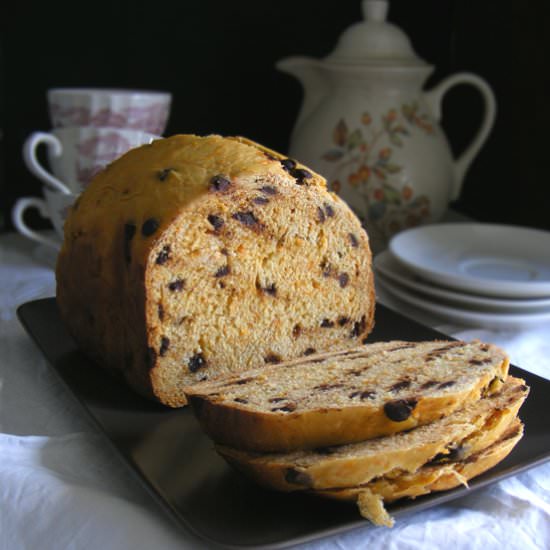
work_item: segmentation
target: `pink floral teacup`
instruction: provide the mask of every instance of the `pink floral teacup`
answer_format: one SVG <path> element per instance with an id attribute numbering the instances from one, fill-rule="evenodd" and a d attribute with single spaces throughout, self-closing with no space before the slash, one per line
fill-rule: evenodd
<path id="1" fill-rule="evenodd" d="M 140 130 L 159 135 L 165 131 L 169 115 L 171 103 L 171 94 L 167 92 L 114 89 L 72 88 L 57 88 L 48 90 L 47 96 L 50 117 L 54 128 L 81 126 L 106 127 L 116 127 Z"/>
<path id="2" fill-rule="evenodd" d="M 48 187 L 64 194 L 81 193 L 96 173 L 102 169 L 108 164 L 132 148 L 149 143 L 161 137 L 144 131 L 115 128 L 69 127 L 67 128 L 56 128 L 49 132 L 36 132 L 30 135 L 23 147 L 23 155 L 26 166 L 33 174 L 45 183 Z M 39 161 L 36 154 L 38 147 L 44 143 L 47 147 L 49 165 L 51 172 L 45 169 Z"/>

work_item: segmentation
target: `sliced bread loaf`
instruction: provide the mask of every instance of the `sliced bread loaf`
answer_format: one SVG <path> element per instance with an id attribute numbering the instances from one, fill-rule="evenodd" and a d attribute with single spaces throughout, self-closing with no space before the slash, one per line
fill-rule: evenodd
<path id="1" fill-rule="evenodd" d="M 139 392 L 174 407 L 186 404 L 183 387 L 221 375 L 326 350 L 350 348 L 362 342 L 372 329 L 375 301 L 368 236 L 346 203 L 327 189 L 325 179 L 295 161 L 241 137 L 177 135 L 131 150 L 99 173 L 73 206 L 66 221 L 64 242 L 57 261 L 57 301 L 62 318 L 81 349 L 102 365 L 122 375 Z"/>
<path id="2" fill-rule="evenodd" d="M 367 483 L 376 477 L 387 475 L 395 471 L 412 473 L 427 463 L 444 463 L 475 453 L 501 437 L 516 416 L 528 393 L 528 389 L 520 379 L 509 377 L 500 391 L 474 402 L 448 416 L 412 430 L 353 444 L 287 453 L 254 453 L 219 445 L 216 449 L 228 462 L 263 486 L 282 491 L 291 491 L 307 489 L 321 489 L 356 486 Z"/>
<path id="3" fill-rule="evenodd" d="M 462 484 L 467 486 L 467 481 L 479 475 L 493 467 L 501 461 L 508 455 L 523 436 L 523 424 L 516 418 L 500 439 L 489 445 L 486 448 L 457 460 L 435 465 L 427 465 L 412 473 L 401 473 L 397 472 L 392 476 L 383 476 L 364 485 L 350 488 L 313 491 L 318 495 L 334 499 L 356 501 L 362 516 L 378 525 L 393 526 L 394 521 L 385 509 L 384 504 L 406 497 L 412 498 L 432 492 L 447 490 Z"/>
<path id="4" fill-rule="evenodd" d="M 356 442 L 409 429 L 440 418 L 494 390 L 507 376 L 509 361 L 505 353 L 495 346 L 475 341 L 470 343 L 453 341 L 406 342 L 396 341 L 367 345 L 345 352 L 319 355 L 248 371 L 215 381 L 201 383 L 186 389 L 187 396 L 202 427 L 217 443 L 240 449 L 267 452 L 274 452 L 323 447 Z"/>

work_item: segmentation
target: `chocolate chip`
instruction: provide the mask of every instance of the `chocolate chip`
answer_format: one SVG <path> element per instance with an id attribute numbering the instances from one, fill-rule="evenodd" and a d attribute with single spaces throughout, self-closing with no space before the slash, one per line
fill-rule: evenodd
<path id="1" fill-rule="evenodd" d="M 345 288 L 348 285 L 349 281 L 349 275 L 346 273 L 341 273 L 338 277 L 339 284 L 341 288 Z"/>
<path id="2" fill-rule="evenodd" d="M 247 378 L 242 378 L 234 382 L 234 384 L 239 386 L 244 385 L 256 379 L 253 377 L 245 377 Z"/>
<path id="3" fill-rule="evenodd" d="M 306 472 L 300 471 L 294 468 L 288 468 L 285 473 L 285 481 L 290 484 L 298 485 L 306 487 L 312 487 L 313 483 L 311 478 Z"/>
<path id="4" fill-rule="evenodd" d="M 216 215 L 212 214 L 209 214 L 207 218 L 209 222 L 214 228 L 217 232 L 218 231 L 222 228 L 224 224 L 224 220 L 220 217 Z"/>
<path id="5" fill-rule="evenodd" d="M 361 400 L 370 399 L 374 398 L 376 394 L 376 392 L 372 391 L 363 391 L 360 396 Z"/>
<path id="6" fill-rule="evenodd" d="M 402 344 L 391 348 L 387 351 L 396 351 L 404 349 L 412 348 L 416 347 L 414 343 L 408 343 L 406 344 Z"/>
<path id="7" fill-rule="evenodd" d="M 343 316 L 339 318 L 338 321 L 337 321 L 340 326 L 344 326 L 346 324 L 350 321 L 349 317 Z"/>
<path id="8" fill-rule="evenodd" d="M 438 385 L 438 389 L 443 389 L 451 387 L 456 384 L 456 381 L 445 381 L 447 382 L 443 382 Z"/>
<path id="9" fill-rule="evenodd" d="M 212 191 L 221 192 L 226 191 L 230 187 L 231 183 L 230 179 L 226 176 L 219 174 L 211 177 L 209 189 Z"/>
<path id="10" fill-rule="evenodd" d="M 352 369 L 354 370 L 347 371 L 347 374 L 355 376 L 360 376 L 364 371 L 368 369 Z"/>
<path id="11" fill-rule="evenodd" d="M 316 351 L 315 349 L 310 347 L 305 350 L 303 354 L 304 356 L 308 356 L 316 353 Z"/>
<path id="12" fill-rule="evenodd" d="M 154 218 L 149 218 L 142 224 L 141 231 L 142 235 L 146 237 L 153 235 L 156 232 L 160 225 L 158 220 Z"/>
<path id="13" fill-rule="evenodd" d="M 263 193 L 270 195 L 274 195 L 278 194 L 278 192 L 276 188 L 272 186 L 267 185 L 260 188 L 259 191 L 261 191 Z"/>
<path id="14" fill-rule="evenodd" d="M 366 327 L 366 318 L 367 317 L 363 316 L 360 321 L 355 322 L 352 330 L 350 334 L 350 337 L 357 337 L 359 336 L 365 331 Z"/>
<path id="15" fill-rule="evenodd" d="M 396 383 L 392 385 L 389 389 L 390 392 L 398 392 L 404 389 L 405 389 L 409 388 L 411 384 L 411 380 L 403 380 L 401 381 Z"/>
<path id="16" fill-rule="evenodd" d="M 300 324 L 296 324 L 293 328 L 293 329 L 292 333 L 295 338 L 300 336 L 302 329 Z"/>
<path id="17" fill-rule="evenodd" d="M 364 390 L 359 390 L 351 393 L 348 397 L 354 399 L 352 398 L 358 397 L 362 400 L 370 399 L 374 398 L 376 394 L 374 391 Z"/>
<path id="18" fill-rule="evenodd" d="M 263 287 L 258 284 L 257 285 L 258 290 L 259 290 L 267 294 L 272 296 L 276 296 L 277 294 L 277 289 L 275 283 L 273 283 L 265 287 Z"/>
<path id="19" fill-rule="evenodd" d="M 281 166 L 282 164 L 283 169 L 289 172 L 295 168 L 296 166 L 296 162 L 289 158 L 284 159 L 280 160 Z"/>
<path id="20" fill-rule="evenodd" d="M 336 383 L 332 384 L 324 383 L 313 387 L 314 390 L 324 391 L 328 391 L 332 389 L 336 389 L 341 388 L 345 385 L 342 383 Z"/>
<path id="21" fill-rule="evenodd" d="M 169 259 L 170 257 L 170 252 L 171 250 L 169 245 L 167 245 L 163 247 L 163 248 L 156 258 L 156 264 L 161 265 L 165 264 Z"/>
<path id="22" fill-rule="evenodd" d="M 420 389 L 428 389 L 440 383 L 437 381 L 431 380 L 426 382 L 420 386 Z"/>
<path id="23" fill-rule="evenodd" d="M 203 355 L 199 353 L 194 355 L 189 359 L 188 364 L 189 371 L 193 373 L 198 371 L 199 369 L 204 367 L 206 365 L 206 361 L 203 356 Z"/>
<path id="24" fill-rule="evenodd" d="M 160 181 L 165 181 L 168 177 L 170 173 L 175 169 L 172 168 L 165 168 L 157 172 L 157 176 Z"/>
<path id="25" fill-rule="evenodd" d="M 270 364 L 275 364 L 280 363 L 282 359 L 281 358 L 280 356 L 274 353 L 269 353 L 268 355 L 264 357 L 264 362 Z"/>
<path id="26" fill-rule="evenodd" d="M 157 357 L 157 354 L 154 348 L 150 347 L 147 348 L 146 357 L 146 363 L 148 368 L 151 369 L 155 366 L 156 361 Z"/>
<path id="27" fill-rule="evenodd" d="M 294 403 L 287 403 L 287 404 L 281 407 L 277 408 L 272 408 L 271 411 L 274 412 L 278 411 L 285 412 L 292 412 L 297 409 L 297 405 Z"/>
<path id="28" fill-rule="evenodd" d="M 166 353 L 170 345 L 170 339 L 164 336 L 161 339 L 161 344 L 159 350 L 159 354 L 162 358 Z"/>
<path id="29" fill-rule="evenodd" d="M 220 267 L 216 272 L 214 276 L 214 277 L 219 278 L 223 277 L 229 274 L 230 272 L 230 267 L 227 265 Z"/>
<path id="30" fill-rule="evenodd" d="M 491 359 L 488 358 L 482 359 L 473 358 L 469 360 L 469 362 L 470 364 L 478 366 L 491 362 Z"/>
<path id="31" fill-rule="evenodd" d="M 331 276 L 333 271 L 333 269 L 330 263 L 326 262 L 326 260 L 325 259 L 322 263 L 321 261 L 320 268 L 321 268 L 323 277 L 327 278 Z"/>
<path id="32" fill-rule="evenodd" d="M 250 227 L 254 226 L 258 224 L 258 220 L 254 214 L 254 213 L 250 211 L 244 212 L 237 212 L 232 215 L 232 218 L 238 221 L 244 225 Z"/>
<path id="33" fill-rule="evenodd" d="M 356 248 L 359 244 L 359 242 L 355 234 L 351 233 L 349 233 L 348 236 L 352 247 Z"/>
<path id="34" fill-rule="evenodd" d="M 401 422 L 407 420 L 410 416 L 417 403 L 417 399 L 401 399 L 387 402 L 384 406 L 384 411 L 387 417 L 391 420 L 395 422 Z"/>
<path id="35" fill-rule="evenodd" d="M 127 264 L 131 262 L 131 242 L 136 232 L 136 226 L 131 223 L 126 223 L 124 226 L 124 256 Z"/>
<path id="36" fill-rule="evenodd" d="M 232 400 L 235 402 L 244 404 L 248 403 L 248 400 L 244 398 L 237 397 Z"/>
<path id="37" fill-rule="evenodd" d="M 260 197 L 256 197 L 251 201 L 255 204 L 260 205 L 264 205 L 269 203 L 270 202 L 268 198 L 259 196 Z"/>
<path id="38" fill-rule="evenodd" d="M 454 342 L 451 342 L 441 347 L 435 349 L 430 352 L 430 354 L 442 354 L 445 352 L 457 347 L 462 347 L 464 346 L 464 342 L 458 341 Z"/>
<path id="39" fill-rule="evenodd" d="M 161 322 L 164 318 L 164 308 L 162 304 L 160 302 L 158 305 L 158 317 Z"/>
<path id="40" fill-rule="evenodd" d="M 334 326 L 334 322 L 326 318 L 322 320 L 320 326 L 324 328 L 331 328 Z"/>
<path id="41" fill-rule="evenodd" d="M 173 292 L 175 291 L 180 292 L 178 291 L 184 290 L 183 289 L 185 285 L 185 281 L 182 279 L 176 279 L 168 284 L 168 289 Z"/>
<path id="42" fill-rule="evenodd" d="M 317 218 L 320 223 L 321 223 L 325 222 L 326 218 L 325 214 L 322 208 L 318 206 L 317 211 Z"/>
<path id="43" fill-rule="evenodd" d="M 292 177 L 296 178 L 296 182 L 298 185 L 302 185 L 306 182 L 305 181 L 310 179 L 314 176 L 308 171 L 304 169 L 297 168 L 292 170 L 291 169 L 290 173 Z"/>
<path id="44" fill-rule="evenodd" d="M 330 204 L 326 203 L 325 204 L 324 203 L 326 215 L 329 217 L 333 217 L 335 214 L 335 212 L 333 208 Z"/>

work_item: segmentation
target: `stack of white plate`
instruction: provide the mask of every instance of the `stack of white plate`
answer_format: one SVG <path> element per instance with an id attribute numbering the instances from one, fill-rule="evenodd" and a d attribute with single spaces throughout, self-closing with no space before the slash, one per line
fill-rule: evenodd
<path id="1" fill-rule="evenodd" d="M 395 236 L 390 242 L 389 250 L 377 255 L 374 261 L 377 290 L 386 293 L 400 301 L 452 322 L 494 328 L 508 328 L 521 327 L 550 321 L 550 232 L 527 228 L 479 223 L 458 223 L 429 225 L 405 231 Z"/>

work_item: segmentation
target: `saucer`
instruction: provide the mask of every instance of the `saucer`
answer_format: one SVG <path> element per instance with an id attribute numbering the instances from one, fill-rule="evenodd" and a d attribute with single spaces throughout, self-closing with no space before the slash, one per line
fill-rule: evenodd
<path id="1" fill-rule="evenodd" d="M 461 292 L 434 285 L 434 283 L 423 280 L 414 273 L 400 264 L 389 251 L 385 251 L 375 256 L 374 265 L 377 276 L 395 283 L 408 290 L 423 294 L 435 300 L 442 300 L 448 303 L 471 309 L 504 312 L 521 312 L 528 313 L 545 309 L 550 311 L 550 298 L 509 299 L 488 297 Z"/>
<path id="2" fill-rule="evenodd" d="M 378 277 L 376 281 L 376 287 L 404 303 L 434 315 L 449 322 L 492 329 L 518 329 L 550 321 L 550 311 L 527 313 L 504 313 L 470 310 L 435 302 L 430 299 L 419 294 L 413 294 L 404 288 L 384 278 Z"/>
<path id="3" fill-rule="evenodd" d="M 550 297 L 550 232 L 528 228 L 482 223 L 431 224 L 397 234 L 390 242 L 389 249 L 398 261 L 422 277 L 441 285 L 479 295 L 506 298 L 521 298 Z"/>

